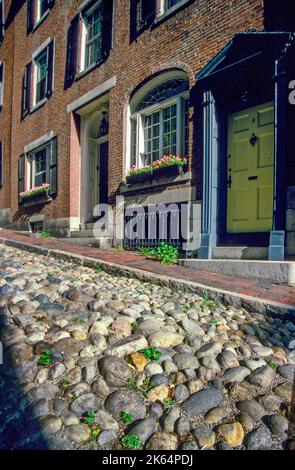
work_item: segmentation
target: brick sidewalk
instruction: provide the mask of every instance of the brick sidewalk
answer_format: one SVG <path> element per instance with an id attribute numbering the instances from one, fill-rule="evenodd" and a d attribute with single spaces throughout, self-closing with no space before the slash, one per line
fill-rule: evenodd
<path id="1" fill-rule="evenodd" d="M 11 230 L 0 230 L 0 239 L 5 239 L 54 250 L 60 250 L 74 255 L 83 256 L 115 264 L 126 267 L 133 268 L 157 275 L 167 276 L 176 279 L 201 284 L 205 287 L 219 289 L 240 295 L 253 297 L 254 299 L 277 303 L 295 307 L 295 288 L 287 285 L 277 285 L 263 281 L 239 279 L 224 275 L 199 270 L 191 269 L 187 267 L 162 265 L 152 260 L 146 259 L 138 253 L 122 251 L 123 252 L 107 249 L 101 249 L 90 247 L 81 247 L 76 245 L 72 245 L 55 238 L 47 239 L 27 236 L 19 234 Z"/>

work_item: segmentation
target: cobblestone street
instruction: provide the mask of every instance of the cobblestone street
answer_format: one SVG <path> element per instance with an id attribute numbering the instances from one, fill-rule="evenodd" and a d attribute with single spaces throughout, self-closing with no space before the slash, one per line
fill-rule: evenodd
<path id="1" fill-rule="evenodd" d="M 295 437 L 288 420 L 294 389 L 295 353 L 295 325 L 290 321 L 223 305 L 192 293 L 186 293 L 135 279 L 109 275 L 99 268 L 91 269 L 68 262 L 3 246 L 0 250 L 0 304 L 1 340 L 4 346 L 3 363 L 0 367 L 0 449 L 109 449 L 144 448 L 149 450 L 248 449 L 294 449 Z"/>

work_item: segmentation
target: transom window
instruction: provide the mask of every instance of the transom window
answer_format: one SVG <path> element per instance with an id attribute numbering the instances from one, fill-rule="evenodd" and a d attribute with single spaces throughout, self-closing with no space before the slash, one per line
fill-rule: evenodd
<path id="1" fill-rule="evenodd" d="M 131 115 L 131 142 L 130 149 L 131 157 L 130 162 L 131 166 L 135 165 L 139 167 L 149 164 L 165 155 L 173 154 L 183 156 L 188 156 L 189 121 L 188 81 L 176 78 L 165 82 L 154 88 L 144 95 L 135 108 L 135 113 Z"/>
<path id="2" fill-rule="evenodd" d="M 48 50 L 47 48 L 35 59 L 36 73 L 36 88 L 35 105 L 44 99 L 45 99 L 47 90 L 48 62 Z"/>

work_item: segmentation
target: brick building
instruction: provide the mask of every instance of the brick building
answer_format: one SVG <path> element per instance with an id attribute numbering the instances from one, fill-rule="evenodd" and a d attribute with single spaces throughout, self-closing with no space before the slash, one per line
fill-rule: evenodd
<path id="1" fill-rule="evenodd" d="M 198 245 L 186 250 L 203 258 L 234 255 L 232 247 L 249 247 L 241 256 L 278 259 L 295 254 L 295 171 L 292 135 L 294 124 L 294 107 L 288 97 L 292 95 L 292 72 L 294 13 L 292 1 L 254 0 L 0 0 L 0 225 L 35 231 L 48 231 L 55 235 L 90 244 L 96 213 L 92 212 L 98 203 L 114 203 L 116 196 L 125 196 L 125 203 L 147 206 L 162 203 L 176 205 L 187 204 L 182 230 L 193 233 Z M 134 183 L 126 184 L 126 176 L 132 166 L 143 167 L 166 154 L 188 156 L 188 164 L 180 173 L 158 172 Z M 28 197 L 19 194 L 48 183 L 48 189 Z M 130 246 L 149 243 L 144 232 Z M 182 237 L 173 238 L 173 242 L 182 244 Z M 157 232 L 153 244 L 162 236 Z"/>

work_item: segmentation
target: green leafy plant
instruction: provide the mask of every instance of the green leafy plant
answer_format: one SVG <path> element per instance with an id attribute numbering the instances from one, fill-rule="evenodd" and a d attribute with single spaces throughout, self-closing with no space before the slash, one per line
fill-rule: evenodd
<path id="1" fill-rule="evenodd" d="M 101 267 L 99 266 L 98 265 L 95 269 L 96 274 L 97 273 L 101 273 L 103 271 Z"/>
<path id="2" fill-rule="evenodd" d="M 273 369 L 276 370 L 277 366 L 274 362 L 270 360 L 271 361 L 267 361 L 267 365 Z"/>
<path id="3" fill-rule="evenodd" d="M 50 273 L 47 274 L 47 278 L 50 282 L 51 281 L 54 279 L 54 274 Z"/>
<path id="4" fill-rule="evenodd" d="M 132 331 L 137 330 L 135 329 L 139 328 L 139 323 L 136 321 L 131 324 Z"/>
<path id="5" fill-rule="evenodd" d="M 213 319 L 209 322 L 213 325 L 217 325 L 218 324 L 218 320 L 217 319 Z"/>
<path id="6" fill-rule="evenodd" d="M 120 419 L 123 423 L 130 424 L 134 421 L 134 419 L 133 415 L 127 412 L 122 411 L 120 414 Z"/>
<path id="7" fill-rule="evenodd" d="M 209 299 L 208 294 L 205 294 L 203 297 L 202 305 L 207 307 L 211 309 L 212 308 L 218 307 L 221 304 L 217 301 L 214 301 Z"/>
<path id="8" fill-rule="evenodd" d="M 153 248 L 155 249 L 144 248 L 139 250 L 139 253 L 147 257 L 152 257 L 154 258 L 162 264 L 167 264 L 171 265 L 176 263 L 179 255 L 178 248 L 168 243 L 164 242 L 160 242 L 158 246 L 159 247 Z"/>
<path id="9" fill-rule="evenodd" d="M 78 324 L 85 324 L 86 322 L 84 319 L 77 317 L 73 319 L 74 322 Z"/>
<path id="10" fill-rule="evenodd" d="M 185 303 L 183 306 L 183 310 L 186 312 L 192 308 L 192 303 Z"/>
<path id="11" fill-rule="evenodd" d="M 91 411 L 89 411 L 86 419 L 85 420 L 86 424 L 89 425 L 94 425 L 95 423 L 95 413 L 92 409 Z"/>
<path id="12" fill-rule="evenodd" d="M 96 439 L 96 437 L 100 434 L 101 430 L 96 424 L 95 421 L 95 414 L 94 410 L 90 410 L 88 413 L 87 417 L 85 418 L 85 422 L 90 433 L 91 439 Z"/>
<path id="13" fill-rule="evenodd" d="M 70 384 L 70 381 L 67 379 L 66 378 L 62 379 L 59 383 L 59 387 L 62 392 L 63 392 L 67 389 Z"/>
<path id="14" fill-rule="evenodd" d="M 47 238 L 45 239 L 52 238 L 52 234 L 51 236 L 50 232 L 46 231 L 44 231 L 40 233 L 40 236 L 43 238 Z"/>
<path id="15" fill-rule="evenodd" d="M 126 383 L 125 388 L 129 389 L 130 390 L 134 390 L 140 393 L 145 397 L 147 396 L 147 391 L 154 386 L 152 379 L 150 378 L 145 379 L 142 385 L 137 385 L 135 379 L 133 378 L 129 378 Z"/>
<path id="16" fill-rule="evenodd" d="M 165 402 L 164 402 L 167 407 L 169 407 L 173 406 L 175 402 L 174 401 L 173 399 L 166 399 Z"/>
<path id="17" fill-rule="evenodd" d="M 38 361 L 37 360 L 37 365 L 44 367 L 49 367 L 53 362 L 52 357 L 52 353 L 49 349 L 45 349 L 41 354 L 41 355 Z"/>
<path id="18" fill-rule="evenodd" d="M 137 449 L 141 447 L 142 445 L 142 443 L 140 437 L 136 435 L 129 434 L 129 435 L 124 436 L 121 441 L 123 446 L 126 448 L 131 449 Z"/>
<path id="19" fill-rule="evenodd" d="M 188 164 L 188 161 L 186 157 L 182 157 L 173 155 L 165 155 L 159 159 L 155 161 L 152 164 L 139 168 L 135 166 L 134 165 L 128 173 L 128 175 L 140 174 L 145 173 L 152 173 L 154 169 L 155 170 L 159 168 L 167 167 L 171 166 L 184 167 Z"/>
<path id="20" fill-rule="evenodd" d="M 143 354 L 145 358 L 150 360 L 154 360 L 158 361 L 161 357 L 161 353 L 158 351 L 156 347 L 148 347 L 150 348 L 143 349 L 139 351 L 139 352 Z"/>
<path id="21" fill-rule="evenodd" d="M 73 400 L 76 400 L 79 396 L 77 392 L 78 391 L 72 391 L 71 395 L 72 395 Z"/>

